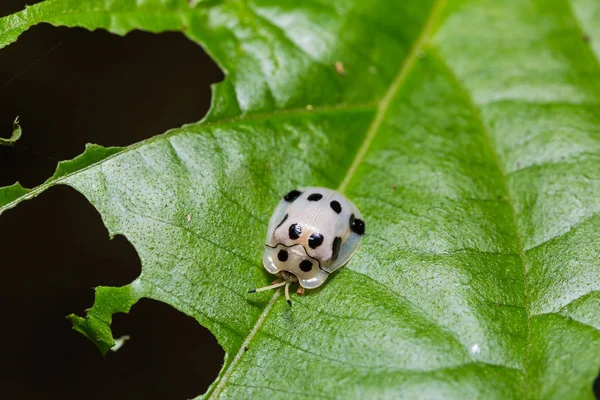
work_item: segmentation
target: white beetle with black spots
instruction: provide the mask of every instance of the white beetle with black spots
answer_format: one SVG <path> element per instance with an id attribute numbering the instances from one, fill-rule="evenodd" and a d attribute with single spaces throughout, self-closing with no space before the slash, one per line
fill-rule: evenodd
<path id="1" fill-rule="evenodd" d="M 291 191 L 285 195 L 276 208 L 268 226 L 265 248 L 263 254 L 263 265 L 267 271 L 280 278 L 271 285 L 249 291 L 253 293 L 285 286 L 285 296 L 290 307 L 289 286 L 293 283 L 299 284 L 298 294 L 303 294 L 304 289 L 313 289 L 322 285 L 332 272 L 345 265 L 357 250 L 365 231 L 365 224 L 359 211 L 353 203 L 344 196 L 334 190 L 320 187 L 307 187 Z"/>

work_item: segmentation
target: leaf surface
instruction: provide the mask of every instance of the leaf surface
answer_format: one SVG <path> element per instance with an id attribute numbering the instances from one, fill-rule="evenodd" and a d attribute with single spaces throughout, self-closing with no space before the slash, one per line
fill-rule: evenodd
<path id="1" fill-rule="evenodd" d="M 178 30 L 207 49 L 228 75 L 215 89 L 212 110 L 205 119 L 122 149 L 90 146 L 82 156 L 60 165 L 56 174 L 40 187 L 28 190 L 16 185 L 0 190 L 0 213 L 56 184 L 68 184 L 80 192 L 97 208 L 111 235 L 122 234 L 135 246 L 143 265 L 141 277 L 123 288 L 98 287 L 95 303 L 85 318 L 70 316 L 75 328 L 93 340 L 104 353 L 115 344 L 109 327 L 112 314 L 127 311 L 143 296 L 163 301 L 188 314 L 215 334 L 227 354 L 221 375 L 204 396 L 208 398 L 593 398 L 591 388 L 600 355 L 599 237 L 600 181 L 600 70 L 598 44 L 588 38 L 600 35 L 592 16 L 600 14 L 600 4 L 590 0 L 535 1 L 507 0 L 386 2 L 382 0 L 308 1 L 115 1 L 48 0 L 0 21 L 0 46 L 10 44 L 26 28 L 40 22 L 125 33 L 135 28 L 153 31 Z M 266 224 L 280 196 L 295 187 L 308 184 L 341 189 L 356 203 L 366 220 L 367 234 L 357 255 L 322 287 L 295 299 L 291 310 L 278 293 L 245 294 L 271 280 L 260 263 Z"/>

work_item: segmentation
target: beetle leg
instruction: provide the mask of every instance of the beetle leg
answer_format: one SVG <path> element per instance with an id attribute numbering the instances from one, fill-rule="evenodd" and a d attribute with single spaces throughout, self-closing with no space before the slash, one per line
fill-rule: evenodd
<path id="1" fill-rule="evenodd" d="M 263 291 L 277 288 L 282 286 L 286 284 L 286 282 L 281 282 L 274 284 L 260 288 L 254 289 L 249 291 L 248 293 L 254 293 Z"/>
<path id="2" fill-rule="evenodd" d="M 288 281 L 285 285 L 285 297 L 289 306 L 290 306 L 291 308 L 292 304 L 289 294 L 289 288 L 290 284 Z"/>

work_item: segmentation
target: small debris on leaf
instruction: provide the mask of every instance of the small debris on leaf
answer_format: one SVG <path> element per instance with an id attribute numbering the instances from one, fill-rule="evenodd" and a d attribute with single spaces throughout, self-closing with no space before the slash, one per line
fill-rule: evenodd
<path id="1" fill-rule="evenodd" d="M 306 110 L 310 111 L 313 110 L 313 106 L 311 104 L 307 104 L 306 106 Z"/>
<path id="2" fill-rule="evenodd" d="M 347 74 L 346 70 L 345 70 L 343 65 L 340 61 L 336 61 L 335 66 L 336 72 L 340 75 L 344 76 Z"/>
<path id="3" fill-rule="evenodd" d="M 186 217 L 186 219 L 188 223 L 191 222 L 191 214 L 188 214 Z"/>

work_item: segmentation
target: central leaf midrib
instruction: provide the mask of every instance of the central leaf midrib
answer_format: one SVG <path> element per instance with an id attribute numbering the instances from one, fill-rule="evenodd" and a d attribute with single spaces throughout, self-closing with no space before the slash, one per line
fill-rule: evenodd
<path id="1" fill-rule="evenodd" d="M 385 94 L 378 103 L 375 115 L 355 156 L 337 190 L 343 193 L 365 156 L 383 121 L 391 102 L 402 86 L 430 36 L 447 0 L 436 0 L 428 16 L 418 37 Z M 215 399 L 219 397 L 234 369 L 245 353 L 244 349 L 248 346 L 266 319 L 270 311 L 281 294 L 279 288 L 274 294 L 254 325 L 249 335 L 245 338 L 233 359 L 226 368 L 221 378 L 204 395 L 211 399 Z"/>

